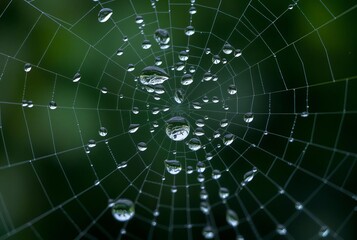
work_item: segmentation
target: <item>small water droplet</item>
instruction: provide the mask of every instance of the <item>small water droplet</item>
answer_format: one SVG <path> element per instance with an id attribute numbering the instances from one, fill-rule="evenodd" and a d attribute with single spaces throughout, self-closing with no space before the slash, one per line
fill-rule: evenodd
<path id="1" fill-rule="evenodd" d="M 202 191 L 201 189 L 200 196 L 201 201 L 202 200 L 206 200 L 208 198 L 208 194 L 206 190 L 204 188 Z"/>
<path id="2" fill-rule="evenodd" d="M 219 55 L 214 55 L 212 58 L 212 63 L 215 64 L 219 64 L 221 61 L 221 59 Z"/>
<path id="3" fill-rule="evenodd" d="M 24 66 L 24 71 L 27 73 L 31 71 L 32 67 L 33 66 L 29 63 L 26 63 Z"/>
<path id="4" fill-rule="evenodd" d="M 123 161 L 117 165 L 117 168 L 120 169 L 127 167 L 127 162 L 125 161 Z"/>
<path id="5" fill-rule="evenodd" d="M 303 209 L 303 205 L 299 202 L 296 202 L 295 204 L 295 208 L 298 210 L 302 210 Z"/>
<path id="6" fill-rule="evenodd" d="M 100 127 L 99 131 L 99 135 L 103 137 L 105 137 L 106 136 L 108 132 L 106 128 L 104 127 Z"/>
<path id="7" fill-rule="evenodd" d="M 198 173 L 197 180 L 197 181 L 201 183 L 204 182 L 205 178 L 205 176 L 204 175 L 200 173 L 199 175 Z"/>
<path id="8" fill-rule="evenodd" d="M 32 101 L 30 100 L 28 101 L 27 102 L 27 106 L 28 108 L 32 108 L 34 106 Z"/>
<path id="9" fill-rule="evenodd" d="M 213 77 L 211 72 L 206 72 L 205 74 L 204 72 L 203 79 L 204 81 L 208 81 L 212 80 L 212 76 Z"/>
<path id="10" fill-rule="evenodd" d="M 175 91 L 174 100 L 179 104 L 181 104 L 184 100 L 184 91 L 182 89 L 178 89 Z"/>
<path id="11" fill-rule="evenodd" d="M 230 95 L 233 95 L 237 93 L 237 89 L 235 85 L 233 84 L 229 85 L 229 86 L 227 90 Z"/>
<path id="12" fill-rule="evenodd" d="M 185 50 L 184 50 L 179 53 L 179 57 L 180 61 L 187 61 L 189 57 L 188 52 Z"/>
<path id="13" fill-rule="evenodd" d="M 131 200 L 127 199 L 118 199 L 120 200 L 116 201 L 112 207 L 112 214 L 115 219 L 121 222 L 124 222 L 129 220 L 134 216 L 135 212 L 135 208 L 134 204 Z"/>
<path id="14" fill-rule="evenodd" d="M 202 128 L 199 127 L 195 129 L 194 134 L 194 135 L 199 136 L 203 136 L 205 133 L 203 129 L 204 128 Z"/>
<path id="15" fill-rule="evenodd" d="M 119 56 L 123 55 L 124 52 L 123 49 L 122 50 L 121 48 L 117 50 L 116 55 Z"/>
<path id="16" fill-rule="evenodd" d="M 220 127 L 224 128 L 228 126 L 228 124 L 229 124 L 227 119 L 222 119 L 220 122 Z"/>
<path id="17" fill-rule="evenodd" d="M 203 228 L 202 233 L 202 234 L 205 239 L 213 239 L 214 237 L 214 232 L 212 227 L 211 226 L 207 226 Z"/>
<path id="18" fill-rule="evenodd" d="M 108 8 L 104 8 L 100 10 L 98 14 L 98 21 L 102 23 L 106 22 L 111 17 L 113 13 L 112 9 Z"/>
<path id="19" fill-rule="evenodd" d="M 216 180 L 220 178 L 221 176 L 221 172 L 218 170 L 216 169 L 212 171 L 212 178 Z"/>
<path id="20" fill-rule="evenodd" d="M 191 166 L 187 166 L 186 171 L 187 174 L 192 174 L 193 172 L 193 167 Z"/>
<path id="21" fill-rule="evenodd" d="M 135 69 L 135 65 L 133 64 L 128 64 L 127 71 L 130 72 L 134 71 Z"/>
<path id="22" fill-rule="evenodd" d="M 155 32 L 154 37 L 156 41 L 159 45 L 167 45 L 170 41 L 169 32 L 167 30 L 163 29 L 157 29 Z"/>
<path id="23" fill-rule="evenodd" d="M 224 187 L 220 187 L 219 192 L 219 197 L 222 199 L 226 199 L 229 195 L 229 191 L 228 189 Z"/>
<path id="24" fill-rule="evenodd" d="M 329 235 L 330 231 L 328 227 L 326 226 L 322 226 L 319 231 L 318 235 L 323 238 L 327 237 Z"/>
<path id="25" fill-rule="evenodd" d="M 132 112 L 134 114 L 139 114 L 139 108 L 137 107 L 133 107 Z"/>
<path id="26" fill-rule="evenodd" d="M 185 86 L 186 86 L 190 85 L 193 81 L 193 78 L 191 74 L 184 74 L 181 79 L 181 84 Z"/>
<path id="27" fill-rule="evenodd" d="M 96 141 L 92 139 L 88 141 L 88 147 L 92 148 L 96 146 Z"/>
<path id="28" fill-rule="evenodd" d="M 102 86 L 101 91 L 103 94 L 107 94 L 108 92 L 107 88 L 105 87 L 103 87 Z"/>
<path id="29" fill-rule="evenodd" d="M 145 50 L 150 49 L 152 45 L 150 41 L 146 39 L 147 40 L 144 40 L 142 44 L 142 48 Z"/>
<path id="30" fill-rule="evenodd" d="M 207 48 L 204 50 L 206 55 L 210 54 L 211 53 L 211 49 L 209 48 Z"/>
<path id="31" fill-rule="evenodd" d="M 301 113 L 301 117 L 305 118 L 309 116 L 307 115 L 309 115 L 307 111 L 305 111 Z"/>
<path id="32" fill-rule="evenodd" d="M 182 169 L 181 163 L 177 160 L 165 160 L 165 163 L 166 169 L 170 174 L 175 175 L 179 173 Z"/>
<path id="33" fill-rule="evenodd" d="M 181 141 L 185 139 L 186 139 L 189 134 L 190 130 L 190 126 L 188 122 L 185 118 L 179 116 L 175 116 L 166 121 L 166 129 L 165 131 L 167 136 L 171 139 L 175 141 Z"/>
<path id="34" fill-rule="evenodd" d="M 57 107 L 57 103 L 56 102 L 52 100 L 51 102 L 50 100 L 49 107 L 51 110 L 55 110 Z"/>
<path id="35" fill-rule="evenodd" d="M 248 182 L 252 181 L 255 175 L 255 172 L 257 171 L 251 170 L 253 171 L 249 171 L 245 173 L 243 177 L 244 183 L 248 183 Z"/>
<path id="36" fill-rule="evenodd" d="M 219 98 L 217 96 L 213 96 L 212 99 L 213 104 L 214 103 L 218 103 L 219 102 Z"/>
<path id="37" fill-rule="evenodd" d="M 234 227 L 238 226 L 239 220 L 238 216 L 237 216 L 236 212 L 230 209 L 228 209 L 226 213 L 226 219 L 227 223 L 233 227 Z"/>
<path id="38" fill-rule="evenodd" d="M 202 146 L 200 140 L 196 138 L 191 138 L 188 143 L 188 145 L 189 149 L 193 151 L 197 151 L 197 150 L 201 149 Z"/>
<path id="39" fill-rule="evenodd" d="M 135 22 L 138 24 L 142 24 L 144 21 L 143 17 L 141 16 L 136 16 Z"/>
<path id="40" fill-rule="evenodd" d="M 204 163 L 200 161 L 198 161 L 196 165 L 197 172 L 201 173 L 205 171 L 206 167 Z"/>
<path id="41" fill-rule="evenodd" d="M 147 66 L 149 67 L 145 67 L 142 71 L 139 78 L 141 83 L 144 85 L 156 85 L 164 83 L 165 81 L 169 79 L 169 76 L 163 69 L 156 66 Z"/>
<path id="42" fill-rule="evenodd" d="M 187 26 L 185 30 L 186 37 L 187 36 L 192 36 L 195 32 L 195 30 L 193 26 Z"/>
<path id="43" fill-rule="evenodd" d="M 197 12 L 196 8 L 192 6 L 189 10 L 189 14 L 193 15 L 197 13 Z"/>
<path id="44" fill-rule="evenodd" d="M 128 130 L 129 133 L 134 133 L 139 129 L 140 125 L 138 124 L 130 124 Z"/>
<path id="45" fill-rule="evenodd" d="M 287 231 L 285 227 L 286 226 L 284 226 L 280 224 L 278 226 L 277 224 L 277 229 L 276 230 L 279 235 L 286 235 Z"/>
<path id="46" fill-rule="evenodd" d="M 240 49 L 236 49 L 234 52 L 234 57 L 239 57 L 243 54 L 242 53 Z"/>
<path id="47" fill-rule="evenodd" d="M 137 146 L 138 150 L 143 152 L 143 151 L 147 150 L 147 144 L 144 142 L 139 142 Z"/>
<path id="48" fill-rule="evenodd" d="M 201 109 L 202 108 L 200 103 L 198 102 L 193 102 L 192 105 L 193 108 L 196 109 Z"/>
<path id="49" fill-rule="evenodd" d="M 234 140 L 234 135 L 230 133 L 228 133 L 224 135 L 223 139 L 223 143 L 227 146 L 231 144 Z"/>
<path id="50" fill-rule="evenodd" d="M 178 192 L 177 191 L 177 187 L 176 186 L 172 186 L 171 188 L 171 192 L 174 193 Z"/>
<path id="51" fill-rule="evenodd" d="M 249 112 L 245 114 L 243 118 L 243 119 L 246 123 L 250 123 L 254 120 L 254 116 L 252 112 Z"/>
<path id="52" fill-rule="evenodd" d="M 197 119 L 195 123 L 197 127 L 204 127 L 205 125 L 204 120 L 200 119 Z"/>
<path id="53" fill-rule="evenodd" d="M 155 60 L 155 64 L 156 66 L 160 66 L 162 63 L 163 62 L 160 57 L 156 57 Z"/>

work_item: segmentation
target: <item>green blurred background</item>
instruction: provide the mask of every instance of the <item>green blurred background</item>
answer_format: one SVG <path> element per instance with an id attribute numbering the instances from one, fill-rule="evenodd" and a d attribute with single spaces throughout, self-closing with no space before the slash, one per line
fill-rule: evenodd
<path id="1" fill-rule="evenodd" d="M 357 34 L 355 28 L 357 1 L 301 0 L 289 11 L 288 7 L 293 1 L 247 1 L 225 0 L 196 1 L 197 14 L 191 17 L 196 33 L 188 39 L 183 30 L 190 24 L 190 0 L 157 1 L 154 9 L 149 1 L 138 0 L 112 1 L 40 1 L 0 0 L 0 215 L 0 239 L 118 239 L 200 239 L 203 226 L 209 222 L 217 227 L 216 239 L 232 239 L 238 233 L 248 239 L 261 238 L 276 238 L 276 223 L 286 224 L 289 237 L 300 239 L 317 238 L 320 227 L 326 224 L 330 229 L 332 238 L 355 239 L 356 171 L 356 117 L 357 103 L 356 90 Z M 227 118 L 231 123 L 227 130 L 237 136 L 232 146 L 217 148 L 221 140 L 201 139 L 208 148 L 191 153 L 183 142 L 173 143 L 165 136 L 165 120 L 177 114 L 185 116 L 193 127 L 195 120 L 208 116 L 205 127 L 206 135 L 210 136 L 218 128 L 220 119 Z M 206 151 L 215 154 L 205 173 L 212 213 L 207 217 L 200 212 L 199 186 L 196 173 L 188 175 L 183 171 L 174 178 L 164 171 L 163 159 L 177 158 L 185 167 L 204 160 Z M 157 102 L 134 80 L 145 66 L 153 65 L 156 56 L 164 61 L 162 66 L 172 77 L 164 84 L 166 92 Z M 126 224 L 114 221 L 108 206 L 108 200 L 122 198 L 132 199 L 136 204 L 136 216 Z M 178 52 L 188 47 L 190 51 L 187 66 L 195 66 L 194 83 L 188 87 L 180 87 L 182 72 L 170 70 L 178 60 Z M 154 41 L 153 34 L 158 27 L 169 30 L 171 39 L 171 49 L 161 50 Z M 212 168 L 223 171 L 219 184 L 230 189 L 231 196 L 224 205 L 218 196 L 218 184 L 210 178 Z M 235 231 L 226 224 L 224 214 L 227 206 L 235 210 L 240 218 L 240 224 Z M 190 103 L 201 100 L 203 95 L 220 97 L 220 104 L 207 104 L 200 110 L 193 109 Z M 241 190 L 239 185 L 244 174 L 255 166 L 260 170 L 251 184 Z M 242 58 L 222 55 L 222 47 L 227 42 L 242 52 Z M 212 65 L 211 56 L 203 54 L 206 47 L 228 60 L 227 64 Z M 111 19 L 105 23 L 98 23 L 98 11 L 105 6 L 114 11 Z M 187 99 L 179 106 L 172 100 L 176 88 L 184 88 Z M 209 70 L 220 78 L 217 82 L 201 83 L 202 75 Z M 150 111 L 155 106 L 162 107 L 167 104 L 171 110 L 153 116 Z M 141 123 L 138 134 L 128 135 L 127 128 L 132 123 Z M 242 120 L 245 113 L 250 111 L 256 115 L 254 121 L 248 125 Z M 226 89 L 233 82 L 239 88 L 236 96 L 228 96 Z M 145 23 L 143 35 L 135 22 L 136 15 L 143 16 Z M 152 213 L 159 203 L 160 211 L 156 227 L 152 226 Z M 88 155 L 84 149 L 90 139 L 96 140 L 97 145 Z M 147 143 L 149 150 L 137 153 L 136 144 L 142 141 Z M 143 39 L 149 39 L 153 46 L 148 50 L 141 49 Z M 24 99 L 33 101 L 34 108 L 24 108 L 20 105 Z M 105 139 L 97 134 L 102 125 L 109 130 Z M 295 211 L 295 200 L 305 204 L 304 211 Z M 55 110 L 49 110 L 48 103 L 54 99 L 59 107 Z M 115 165 L 123 161 L 128 161 L 128 167 L 118 170 Z M 79 83 L 73 83 L 72 78 L 79 71 L 82 77 Z M 149 132 L 154 120 L 160 124 L 153 134 Z M 24 72 L 24 63 L 30 63 L 33 69 L 28 73 Z M 134 72 L 126 72 L 128 64 L 135 64 Z M 140 108 L 140 114 L 135 115 L 130 111 L 135 106 Z M 170 191 L 172 184 L 179 188 L 174 196 Z M 119 47 L 124 49 L 123 56 L 115 56 Z M 309 117 L 303 119 L 299 113 L 309 111 Z M 228 112 L 222 109 L 222 101 L 229 106 Z M 101 87 L 108 88 L 108 94 L 101 94 Z M 286 194 L 277 194 L 280 187 L 285 189 Z M 120 231 L 124 226 L 128 234 L 120 235 Z M 293 144 L 288 142 L 292 129 Z M 128 43 L 122 40 L 127 35 Z"/>

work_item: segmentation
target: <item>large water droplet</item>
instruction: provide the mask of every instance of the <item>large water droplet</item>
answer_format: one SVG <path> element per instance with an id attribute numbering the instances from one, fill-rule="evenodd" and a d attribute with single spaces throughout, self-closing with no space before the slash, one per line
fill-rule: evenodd
<path id="1" fill-rule="evenodd" d="M 254 116 L 252 112 L 249 112 L 245 114 L 243 118 L 243 119 L 246 123 L 250 123 L 254 120 Z"/>
<path id="2" fill-rule="evenodd" d="M 143 69 L 139 78 L 141 83 L 144 85 L 155 85 L 164 83 L 165 81 L 169 79 L 169 76 L 163 69 L 156 66 L 148 66 Z"/>
<path id="3" fill-rule="evenodd" d="M 214 237 L 214 232 L 211 226 L 207 226 L 203 228 L 202 234 L 205 239 L 213 239 Z"/>
<path id="4" fill-rule="evenodd" d="M 144 142 L 139 142 L 137 146 L 137 147 L 139 151 L 143 151 L 147 150 L 147 144 Z"/>
<path id="5" fill-rule="evenodd" d="M 135 209 L 134 205 L 132 201 L 127 199 L 120 199 L 114 203 L 112 207 L 112 214 L 115 219 L 122 222 L 130 220 L 134 215 L 135 213 Z"/>
<path id="6" fill-rule="evenodd" d="M 200 140 L 196 138 L 191 138 L 188 143 L 188 145 L 189 149 L 193 151 L 197 151 L 197 150 L 201 149 L 202 146 Z"/>
<path id="7" fill-rule="evenodd" d="M 237 215 L 236 212 L 230 209 L 228 211 L 227 209 L 226 215 L 226 219 L 227 223 L 231 225 L 233 227 L 239 226 L 238 225 L 239 221 L 237 220 L 239 220 Z"/>
<path id="8" fill-rule="evenodd" d="M 159 45 L 165 45 L 169 43 L 170 41 L 170 39 L 168 31 L 164 29 L 157 29 L 155 32 L 154 37 L 156 41 Z"/>
<path id="9" fill-rule="evenodd" d="M 179 173 L 182 169 L 181 163 L 177 160 L 165 160 L 165 165 L 167 170 L 170 174 L 175 175 Z"/>
<path id="10" fill-rule="evenodd" d="M 178 116 L 177 116 L 170 118 L 166 123 L 166 133 L 169 138 L 175 141 L 181 141 L 185 139 L 186 139 L 189 134 L 190 130 L 190 127 L 188 122 L 185 118 Z"/>
<path id="11" fill-rule="evenodd" d="M 98 21 L 102 23 L 106 22 L 112 15 L 113 13 L 112 9 L 108 8 L 104 8 L 100 10 L 98 14 Z"/>

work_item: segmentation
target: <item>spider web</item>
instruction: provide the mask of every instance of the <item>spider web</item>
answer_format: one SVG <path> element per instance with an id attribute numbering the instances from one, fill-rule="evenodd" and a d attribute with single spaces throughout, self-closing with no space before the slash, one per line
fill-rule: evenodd
<path id="1" fill-rule="evenodd" d="M 313 0 L 287 1 L 248 0 L 240 1 L 231 0 L 191 1 L 187 0 L 149 1 L 132 0 L 118 1 L 81 1 L 1 0 L 0 8 L 0 239 L 244 239 L 261 238 L 314 239 L 322 237 L 341 239 L 355 239 L 356 205 L 356 112 L 356 50 L 357 35 L 353 26 L 356 19 L 356 1 Z M 160 58 L 162 68 L 170 77 L 160 88 L 148 89 L 140 83 L 139 77 L 144 67 L 157 65 Z M 166 120 L 179 115 L 190 123 L 190 135 L 183 141 L 173 141 L 166 134 Z M 115 219 L 112 213 L 113 202 L 126 198 L 134 204 L 135 212 L 130 220 L 122 222 Z M 168 49 L 161 49 L 153 37 L 157 29 L 166 29 L 170 37 Z M 165 167 L 166 159 L 179 161 L 183 169 L 176 175 L 170 174 Z M 106 8 L 112 9 L 112 16 L 104 22 L 98 21 L 99 11 Z M 194 152 L 188 146 L 192 137 L 200 140 L 200 149 Z M 184 74 L 192 74 L 193 82 L 189 85 L 181 85 Z M 174 100 L 179 88 L 183 95 L 182 104 Z M 139 124 L 136 133 L 129 132 L 130 124 Z M 194 26 L 194 34 L 185 34 L 188 26 Z M 188 60 L 179 60 L 182 51 L 188 55 Z M 136 23 L 137 16 L 142 16 L 143 23 Z M 230 95 L 228 89 L 234 88 L 238 91 Z M 143 142 L 147 149 L 137 150 Z M 196 121 L 205 123 L 201 130 Z M 234 142 L 226 143 L 232 135 Z M 151 46 L 143 47 L 148 40 Z"/>

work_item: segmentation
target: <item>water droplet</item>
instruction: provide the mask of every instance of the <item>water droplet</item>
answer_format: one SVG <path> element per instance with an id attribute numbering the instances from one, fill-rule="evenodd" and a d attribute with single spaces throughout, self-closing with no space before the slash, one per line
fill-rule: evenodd
<path id="1" fill-rule="evenodd" d="M 209 212 L 209 208 L 210 210 L 209 204 L 206 202 L 204 201 L 200 203 L 200 209 L 204 214 L 208 214 Z"/>
<path id="2" fill-rule="evenodd" d="M 137 146 L 137 147 L 139 151 L 143 151 L 147 150 L 147 144 L 144 142 L 139 142 Z"/>
<path id="3" fill-rule="evenodd" d="M 174 193 L 178 192 L 177 191 L 177 187 L 176 186 L 172 186 L 171 188 L 171 192 Z"/>
<path id="4" fill-rule="evenodd" d="M 288 141 L 291 143 L 294 142 L 294 138 L 290 137 L 289 137 Z"/>
<path id="5" fill-rule="evenodd" d="M 29 63 L 26 63 L 24 66 L 24 71 L 27 73 L 31 71 L 32 67 L 33 66 Z"/>
<path id="6" fill-rule="evenodd" d="M 250 123 L 254 120 L 254 116 L 252 112 L 249 112 L 245 114 L 243 118 L 243 119 L 246 123 Z"/>
<path id="7" fill-rule="evenodd" d="M 234 140 L 234 135 L 230 133 L 228 133 L 224 135 L 223 139 L 223 143 L 227 146 L 231 144 Z"/>
<path id="8" fill-rule="evenodd" d="M 180 61 L 187 61 L 189 57 L 188 54 L 188 52 L 184 50 L 179 53 L 179 57 Z"/>
<path id="9" fill-rule="evenodd" d="M 326 226 L 322 226 L 319 231 L 318 235 L 323 238 L 327 237 L 329 235 L 330 231 L 328 227 Z"/>
<path id="10" fill-rule="evenodd" d="M 134 71 L 135 69 L 135 65 L 133 64 L 128 64 L 127 71 L 130 72 Z"/>
<path id="11" fill-rule="evenodd" d="M 154 37 L 156 41 L 159 45 L 167 45 L 170 41 L 169 32 L 167 30 L 163 29 L 157 29 L 155 32 Z"/>
<path id="12" fill-rule="evenodd" d="M 286 235 L 287 231 L 285 227 L 286 226 L 284 226 L 280 224 L 278 226 L 277 224 L 277 229 L 276 230 L 279 235 Z"/>
<path id="13" fill-rule="evenodd" d="M 99 135 L 103 137 L 105 137 L 106 136 L 108 132 L 106 128 L 104 127 L 100 127 L 99 131 Z"/>
<path id="14" fill-rule="evenodd" d="M 192 174 L 193 172 L 193 167 L 191 166 L 187 166 L 186 170 L 187 174 Z"/>
<path id="15" fill-rule="evenodd" d="M 92 139 L 88 141 L 88 147 L 90 148 L 94 148 L 96 145 L 96 141 Z"/>
<path id="16" fill-rule="evenodd" d="M 305 111 L 301 113 L 301 117 L 305 118 L 309 116 L 307 115 L 309 115 L 307 111 Z"/>
<path id="17" fill-rule="evenodd" d="M 155 217 L 159 216 L 160 213 L 158 209 L 156 209 L 153 213 L 153 214 Z"/>
<path id="18" fill-rule="evenodd" d="M 207 97 L 206 95 L 202 97 L 202 101 L 205 103 L 209 102 L 209 100 L 208 95 Z"/>
<path id="19" fill-rule="evenodd" d="M 177 62 L 176 64 L 176 68 L 174 68 L 178 71 L 182 71 L 185 67 L 185 64 L 182 62 Z"/>
<path id="20" fill-rule="evenodd" d="M 206 159 L 207 161 L 211 161 L 213 157 L 212 153 L 206 153 Z"/>
<path id="21" fill-rule="evenodd" d="M 174 99 L 177 103 L 181 104 L 184 100 L 184 91 L 181 89 L 177 89 L 175 92 Z"/>
<path id="22" fill-rule="evenodd" d="M 239 220 L 238 216 L 237 216 L 236 212 L 230 209 L 228 209 L 226 213 L 226 219 L 227 223 L 233 227 L 234 227 L 238 226 Z"/>
<path id="23" fill-rule="evenodd" d="M 189 72 L 191 73 L 195 73 L 196 69 L 195 67 L 191 65 L 189 68 Z"/>
<path id="24" fill-rule="evenodd" d="M 226 43 L 223 47 L 223 52 L 228 55 L 232 53 L 233 51 L 233 47 L 228 43 Z"/>
<path id="25" fill-rule="evenodd" d="M 144 20 L 142 16 L 137 16 L 135 20 L 135 21 L 137 24 L 141 24 L 145 21 Z"/>
<path id="26" fill-rule="evenodd" d="M 206 72 L 205 74 L 204 72 L 203 79 L 205 81 L 210 81 L 212 78 L 212 73 L 210 72 Z"/>
<path id="27" fill-rule="evenodd" d="M 192 15 L 196 14 L 197 12 L 196 8 L 192 6 L 189 10 L 189 13 Z"/>
<path id="28" fill-rule="evenodd" d="M 142 44 L 142 48 L 146 50 L 146 49 L 150 49 L 152 45 L 150 41 L 146 39 L 147 40 L 144 40 Z"/>
<path id="29" fill-rule="evenodd" d="M 102 87 L 101 91 L 103 94 L 107 94 L 108 92 L 108 91 L 106 87 Z"/>
<path id="30" fill-rule="evenodd" d="M 152 109 L 152 113 L 153 115 L 157 115 L 160 111 L 159 107 L 155 107 L 153 108 Z"/>
<path id="31" fill-rule="evenodd" d="M 112 214 L 115 219 L 121 222 L 127 221 L 131 219 L 134 216 L 135 212 L 135 208 L 134 204 L 131 200 L 125 199 L 118 199 L 120 200 L 116 201 L 112 207 Z"/>
<path id="32" fill-rule="evenodd" d="M 57 107 L 57 106 L 56 102 L 52 100 L 51 102 L 50 100 L 49 107 L 51 110 L 55 110 Z"/>
<path id="33" fill-rule="evenodd" d="M 32 108 L 34 106 L 32 101 L 30 100 L 28 101 L 27 102 L 27 106 L 28 108 Z"/>
<path id="34" fill-rule="evenodd" d="M 165 81 L 169 79 L 169 76 L 163 69 L 156 66 L 147 66 L 149 67 L 145 67 L 142 71 L 139 78 L 141 83 L 144 85 L 155 85 L 164 83 Z"/>
<path id="35" fill-rule="evenodd" d="M 201 104 L 198 102 L 193 102 L 192 105 L 193 108 L 196 109 L 201 109 Z"/>
<path id="36" fill-rule="evenodd" d="M 218 170 L 216 169 L 212 171 L 212 178 L 216 180 L 220 178 L 221 176 L 221 172 Z"/>
<path id="37" fill-rule="evenodd" d="M 175 116 L 166 121 L 166 129 L 165 131 L 167 136 L 171 139 L 175 141 L 181 141 L 185 139 L 186 139 L 189 134 L 190 130 L 190 126 L 188 122 L 185 118 L 179 116 Z"/>
<path id="38" fill-rule="evenodd" d="M 202 200 L 206 200 L 208 198 L 208 194 L 206 190 L 204 188 L 202 191 L 201 189 L 200 196 L 201 201 Z"/>
<path id="39" fill-rule="evenodd" d="M 288 6 L 288 10 L 292 10 L 294 8 L 294 4 L 289 4 Z"/>
<path id="40" fill-rule="evenodd" d="M 229 195 L 229 191 L 228 189 L 224 187 L 220 187 L 219 192 L 219 197 L 222 199 L 226 199 Z"/>
<path id="41" fill-rule="evenodd" d="M 123 36 L 123 41 L 126 42 L 128 41 L 128 36 Z"/>
<path id="42" fill-rule="evenodd" d="M 303 205 L 299 202 L 296 202 L 295 204 L 295 208 L 298 210 L 302 210 L 303 209 Z"/>
<path id="43" fill-rule="evenodd" d="M 226 119 L 222 119 L 220 122 L 220 126 L 223 128 L 228 126 L 228 120 Z"/>
<path id="44" fill-rule="evenodd" d="M 213 104 L 214 103 L 218 103 L 219 102 L 219 98 L 217 96 L 213 96 L 212 99 Z"/>
<path id="45" fill-rule="evenodd" d="M 22 100 L 22 107 L 27 107 L 28 105 L 28 101 L 26 100 Z"/>
<path id="46" fill-rule="evenodd" d="M 123 55 L 124 52 L 123 49 L 122 50 L 121 48 L 117 50 L 116 55 L 119 56 Z"/>
<path id="47" fill-rule="evenodd" d="M 201 183 L 205 180 L 205 176 L 202 174 L 198 174 L 197 179 L 197 181 Z"/>
<path id="48" fill-rule="evenodd" d="M 219 131 L 217 130 L 213 132 L 213 137 L 215 138 L 219 138 L 221 135 Z"/>
<path id="49" fill-rule="evenodd" d="M 201 173 L 205 171 L 206 167 L 204 163 L 200 161 L 198 161 L 196 165 L 197 172 Z"/>
<path id="50" fill-rule="evenodd" d="M 138 114 L 139 112 L 139 108 L 137 107 L 133 107 L 132 112 L 134 114 Z"/>
<path id="51" fill-rule="evenodd" d="M 199 136 L 203 136 L 205 133 L 203 129 L 204 128 L 202 128 L 199 127 L 195 129 L 194 134 L 194 135 Z"/>
<path id="52" fill-rule="evenodd" d="M 186 74 L 182 76 L 181 80 L 181 84 L 185 86 L 186 86 L 190 85 L 193 81 L 193 78 L 191 74 Z"/>
<path id="53" fill-rule="evenodd" d="M 98 14 L 98 21 L 102 23 L 106 22 L 111 17 L 113 13 L 112 9 L 108 8 L 104 8 L 100 10 Z"/>
<path id="54" fill-rule="evenodd" d="M 205 51 L 206 56 L 207 55 L 211 53 L 211 52 L 210 48 L 206 48 Z"/>
<path id="55" fill-rule="evenodd" d="M 117 168 L 120 169 L 127 167 L 127 162 L 125 161 L 123 161 L 117 165 Z"/>
<path id="56" fill-rule="evenodd" d="M 193 26 L 187 26 L 185 30 L 185 34 L 188 36 L 192 36 L 195 32 L 195 30 Z"/>
<path id="57" fill-rule="evenodd" d="M 193 151 L 197 151 L 197 150 L 201 149 L 202 146 L 200 140 L 196 138 L 191 138 L 188 143 L 188 145 L 189 149 Z"/>
<path id="58" fill-rule="evenodd" d="M 95 186 L 98 186 L 100 183 L 99 179 L 98 181 L 97 179 L 94 183 Z"/>
<path id="59" fill-rule="evenodd" d="M 240 49 L 236 49 L 234 52 L 234 57 L 239 57 L 243 54 L 242 53 Z"/>
<path id="60" fill-rule="evenodd" d="M 165 112 L 169 111 L 170 110 L 169 106 L 165 105 L 164 107 L 163 105 L 162 111 Z"/>
<path id="61" fill-rule="evenodd" d="M 248 182 L 252 181 L 255 175 L 255 172 L 257 171 L 251 170 L 253 171 L 249 171 L 245 173 L 243 177 L 244 183 L 248 183 Z"/>
<path id="62" fill-rule="evenodd" d="M 230 95 L 233 95 L 237 93 L 237 89 L 235 85 L 233 84 L 229 85 L 229 86 L 227 90 Z"/>
<path id="63" fill-rule="evenodd" d="M 204 127 L 205 125 L 204 120 L 200 119 L 197 119 L 195 123 L 197 127 Z"/>
<path id="64" fill-rule="evenodd" d="M 155 64 L 156 66 L 160 66 L 162 63 L 163 62 L 160 57 L 156 57 L 155 60 Z"/>
<path id="65" fill-rule="evenodd" d="M 221 61 L 221 59 L 219 55 L 214 55 L 212 58 L 212 63 L 215 64 L 219 64 Z"/>
<path id="66" fill-rule="evenodd" d="M 175 175 L 179 173 L 182 169 L 181 163 L 177 160 L 165 160 L 165 163 L 166 169 L 170 174 Z"/>
<path id="67" fill-rule="evenodd" d="M 81 74 L 78 72 L 73 76 L 72 81 L 75 82 L 79 82 L 81 78 Z"/>
<path id="68" fill-rule="evenodd" d="M 207 226 L 203 228 L 202 234 L 205 239 L 212 239 L 214 238 L 214 234 L 213 230 L 211 226 Z"/>

